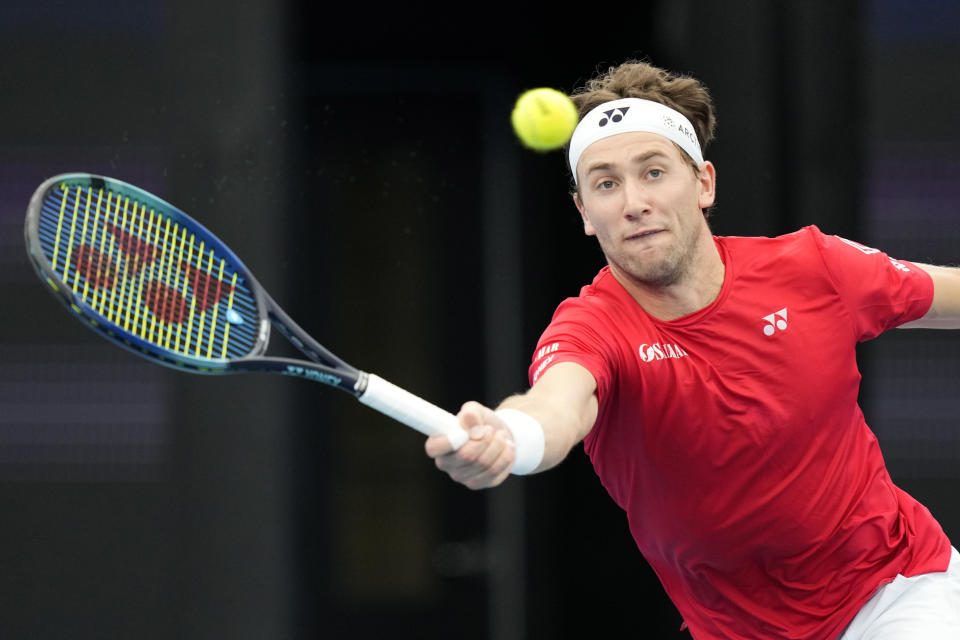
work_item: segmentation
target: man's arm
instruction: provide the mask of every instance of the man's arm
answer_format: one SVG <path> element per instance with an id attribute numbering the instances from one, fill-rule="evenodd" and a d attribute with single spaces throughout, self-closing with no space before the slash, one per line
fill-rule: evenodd
<path id="1" fill-rule="evenodd" d="M 923 264 L 916 264 L 930 275 L 934 284 L 934 297 L 930 308 L 922 318 L 902 325 L 898 328 L 960 329 L 960 269 L 956 268 Z"/>
<path id="2" fill-rule="evenodd" d="M 595 379 L 583 366 L 573 363 L 558 363 L 545 372 L 531 389 L 524 393 L 507 398 L 496 409 L 517 409 L 533 418 L 542 426 L 544 434 L 544 448 L 542 462 L 536 467 L 537 472 L 551 468 L 564 459 L 573 447 L 585 437 L 596 420 L 598 408 Z M 452 451 L 446 436 L 433 436 L 427 439 L 425 446 L 427 454 L 435 460 L 438 468 L 446 472 L 455 480 L 472 489 L 488 488 L 500 484 L 509 476 L 515 457 L 515 447 L 507 426 L 494 410 L 475 402 L 467 402 L 458 414 L 461 425 L 470 435 L 470 440 L 456 451 Z"/>

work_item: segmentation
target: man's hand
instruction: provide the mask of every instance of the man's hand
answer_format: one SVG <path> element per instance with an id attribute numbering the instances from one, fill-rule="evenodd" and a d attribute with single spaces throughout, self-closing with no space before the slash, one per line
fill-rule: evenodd
<path id="1" fill-rule="evenodd" d="M 560 362 L 543 373 L 537 383 L 525 393 L 507 397 L 497 410 L 513 409 L 526 414 L 543 433 L 539 447 L 530 447 L 529 431 L 518 431 L 521 446 L 530 448 L 530 452 L 521 452 L 521 466 L 535 464 L 534 459 L 540 461 L 536 469 L 516 469 L 521 475 L 550 469 L 564 459 L 574 445 L 585 437 L 592 427 L 598 415 L 597 386 L 592 374 L 581 365 L 570 362 Z M 493 410 L 477 402 L 466 402 L 457 415 L 460 425 L 469 435 L 469 440 L 456 451 L 452 450 L 449 440 L 443 434 L 426 439 L 425 449 L 428 456 L 434 459 L 437 468 L 445 472 L 454 480 L 471 489 L 489 488 L 501 484 L 512 471 L 516 457 L 516 446 L 513 435 L 502 417 Z M 524 428 L 522 423 L 511 422 L 514 429 Z"/>
<path id="2" fill-rule="evenodd" d="M 464 404 L 457 416 L 463 429 L 468 432 L 470 439 L 455 452 L 446 436 L 440 435 L 429 437 L 424 444 L 427 455 L 434 459 L 437 468 L 445 472 L 455 481 L 475 490 L 493 487 L 502 483 L 510 473 L 514 460 L 515 447 L 510 433 L 501 419 L 491 409 L 473 401 Z"/>

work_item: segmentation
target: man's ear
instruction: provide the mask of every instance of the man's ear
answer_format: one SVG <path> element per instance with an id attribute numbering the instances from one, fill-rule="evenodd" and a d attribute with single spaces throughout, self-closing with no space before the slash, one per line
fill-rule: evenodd
<path id="1" fill-rule="evenodd" d="M 698 181 L 700 185 L 700 193 L 698 199 L 699 208 L 704 211 L 714 205 L 716 193 L 716 170 L 713 164 L 709 161 L 705 161 L 699 170 L 698 177 Z"/>
<path id="2" fill-rule="evenodd" d="M 584 231 L 587 236 L 594 236 L 596 233 L 586 213 L 583 205 L 577 193 L 573 193 L 573 200 L 580 214 L 584 225 Z"/>

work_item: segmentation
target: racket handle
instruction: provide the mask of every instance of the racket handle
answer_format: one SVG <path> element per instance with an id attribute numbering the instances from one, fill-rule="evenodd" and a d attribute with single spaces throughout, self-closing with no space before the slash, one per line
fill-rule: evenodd
<path id="1" fill-rule="evenodd" d="M 454 415 L 399 387 L 374 374 L 367 373 L 367 389 L 357 398 L 360 402 L 428 436 L 439 435 L 446 435 L 455 451 L 469 439 L 467 432 L 462 428 Z"/>

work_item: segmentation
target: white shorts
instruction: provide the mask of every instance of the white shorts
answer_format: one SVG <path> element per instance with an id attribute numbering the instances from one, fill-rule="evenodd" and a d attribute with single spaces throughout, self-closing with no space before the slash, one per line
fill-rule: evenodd
<path id="1" fill-rule="evenodd" d="M 898 575 L 893 582 L 880 587 L 865 604 L 838 640 L 957 640 L 960 636 L 960 554 L 954 547 L 947 571 L 920 575 L 908 578 Z"/>

